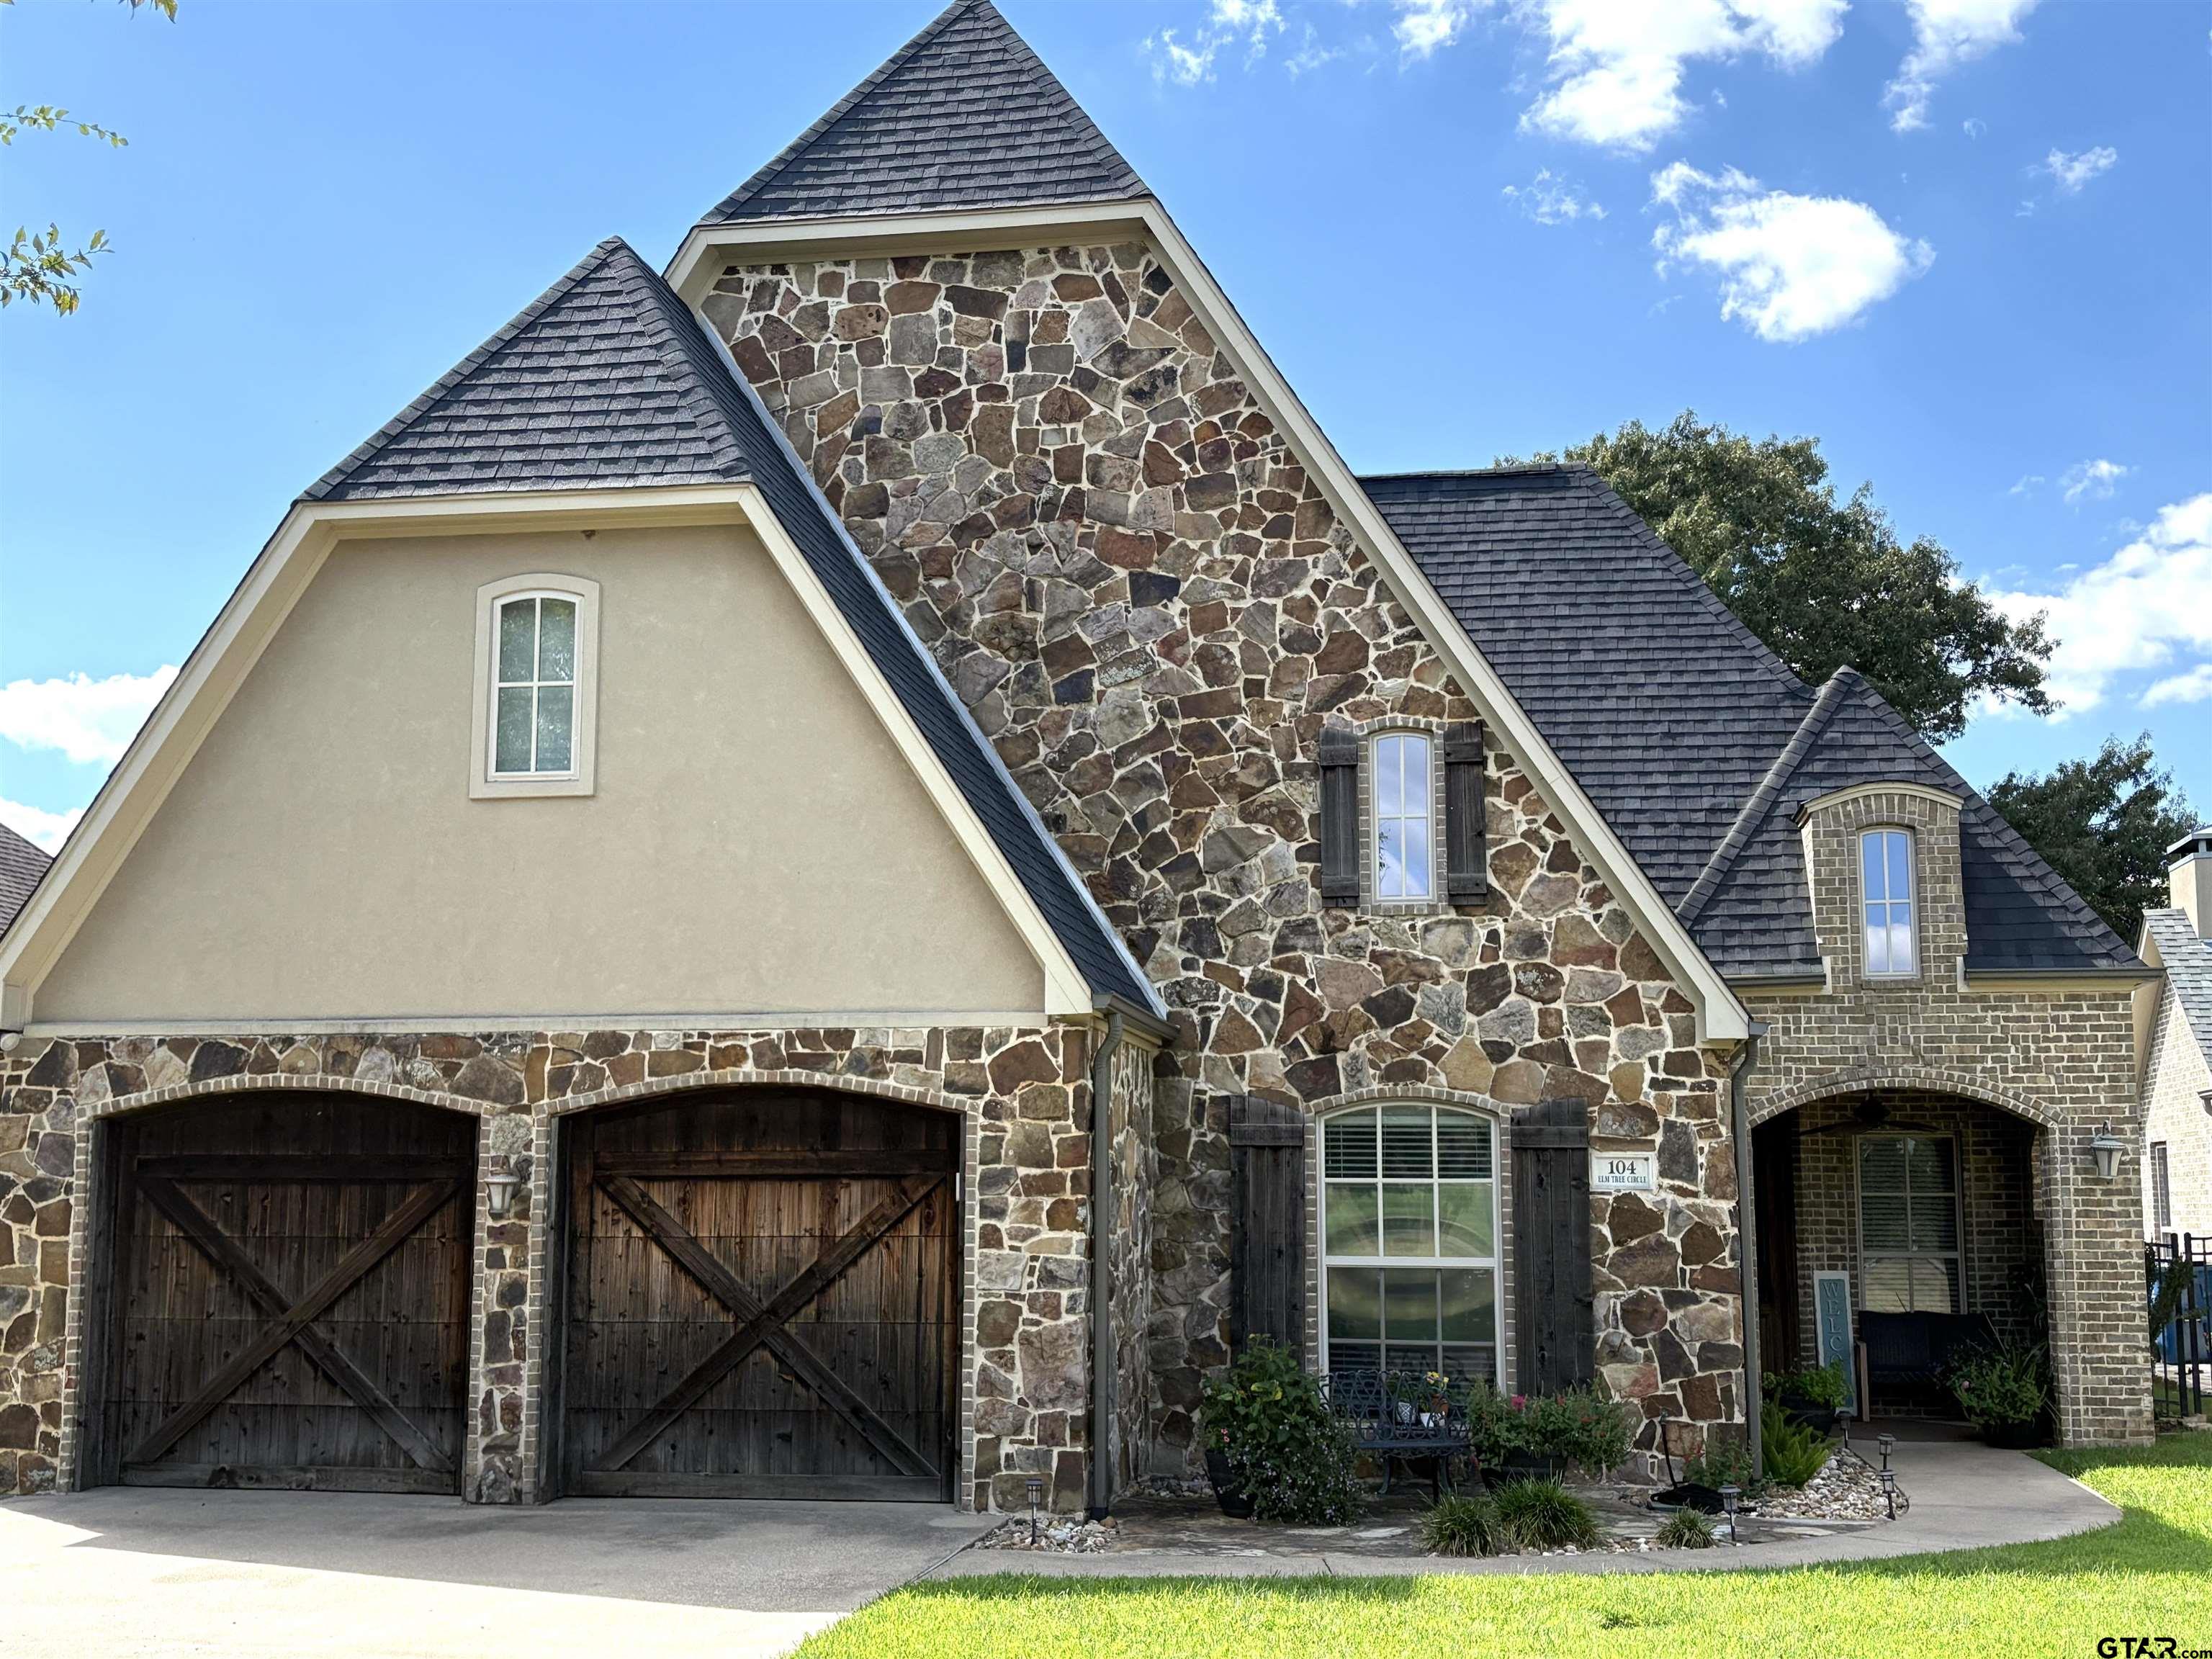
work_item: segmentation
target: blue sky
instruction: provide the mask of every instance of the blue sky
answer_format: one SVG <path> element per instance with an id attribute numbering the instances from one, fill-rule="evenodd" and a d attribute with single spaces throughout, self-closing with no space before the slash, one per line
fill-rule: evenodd
<path id="1" fill-rule="evenodd" d="M 1191 0 L 1095 5 L 1005 0 L 1005 9 L 1153 186 L 1353 466 L 1375 471 L 1483 465 L 1690 407 L 1744 431 L 1818 434 L 1844 489 L 1869 478 L 1903 533 L 1937 538 L 2010 606 L 2052 611 L 2062 719 L 1984 714 L 1948 752 L 1974 783 L 2093 751 L 2106 735 L 2147 730 L 2203 811 L 2212 793 L 2212 6 L 1979 0 L 1674 0 L 1666 8 L 1569 0 Z M 0 106 L 57 101 L 130 136 L 121 152 L 71 135 L 22 135 L 0 158 L 5 219 L 111 235 L 76 317 L 11 307 L 0 331 L 0 817 L 49 842 L 95 789 L 163 677 L 189 650 L 297 492 L 611 232 L 663 260 L 689 224 L 932 15 L 932 4 L 229 4 L 185 0 L 176 24 L 106 5 L 34 0 L 0 8 Z"/>

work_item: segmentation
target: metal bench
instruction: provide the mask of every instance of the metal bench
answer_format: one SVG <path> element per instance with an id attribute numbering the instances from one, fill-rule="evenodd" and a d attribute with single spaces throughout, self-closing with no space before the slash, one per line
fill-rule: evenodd
<path id="1" fill-rule="evenodd" d="M 1877 1395 L 1930 1395 L 1941 1391 L 1946 1372 L 1962 1350 L 1996 1345 L 1996 1333 L 1985 1316 L 1923 1311 L 1900 1313 L 1865 1310 L 1858 1315 L 1858 1338 L 1865 1351 L 1869 1392 Z"/>
<path id="2" fill-rule="evenodd" d="M 1383 1495 L 1389 1494 L 1394 1461 L 1430 1462 L 1433 1487 L 1438 1498 L 1454 1486 L 1452 1467 L 1455 1459 L 1473 1462 L 1471 1429 L 1462 1407 L 1449 1404 L 1443 1413 L 1434 1412 L 1414 1398 L 1396 1397 L 1389 1374 L 1351 1370 L 1328 1373 L 1321 1378 L 1333 1415 L 1350 1427 L 1357 1449 L 1372 1455 L 1381 1468 Z"/>

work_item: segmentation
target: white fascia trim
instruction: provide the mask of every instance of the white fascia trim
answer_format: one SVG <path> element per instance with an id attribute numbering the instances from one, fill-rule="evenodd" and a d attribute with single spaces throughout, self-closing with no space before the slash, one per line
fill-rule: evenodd
<path id="1" fill-rule="evenodd" d="M 1139 202 L 961 213 L 860 217 L 795 224 L 702 226 L 690 232 L 668 270 L 670 283 L 696 309 L 727 263 L 927 246 L 1035 245 L 1127 231 L 1149 240 L 1219 346 L 1244 369 L 1244 378 L 1265 411 L 1299 451 L 1337 515 L 1376 560 L 1396 597 L 1585 848 L 1696 1006 L 1701 1042 L 1733 1044 L 1749 1036 L 1750 1016 L 1427 580 L 1160 204 L 1147 198 Z"/>
<path id="2" fill-rule="evenodd" d="M 339 541 L 349 539 L 563 529 L 727 525 L 750 529 L 761 538 L 908 760 L 1037 958 L 1042 973 L 1046 1017 L 1090 1012 L 1093 1001 L 1088 985 L 1024 889 L 777 521 L 752 483 L 409 498 L 357 502 L 296 502 L 186 660 L 67 840 L 32 901 L 0 939 L 0 1027 L 22 1030 L 33 1026 L 35 989 L 83 921 L 269 643 Z M 453 1018 L 443 1017 L 416 1027 L 453 1030 Z M 695 1028 L 704 1016 L 680 1016 L 679 1026 Z"/>
<path id="3" fill-rule="evenodd" d="M 1054 1017 L 1090 1013 L 1093 999 L 1087 981 L 965 797 L 958 788 L 833 599 L 756 486 L 742 485 L 742 500 L 750 524 L 825 640 L 878 716 L 915 776 L 956 835 L 980 875 L 992 889 L 1045 973 L 1045 1012 Z"/>

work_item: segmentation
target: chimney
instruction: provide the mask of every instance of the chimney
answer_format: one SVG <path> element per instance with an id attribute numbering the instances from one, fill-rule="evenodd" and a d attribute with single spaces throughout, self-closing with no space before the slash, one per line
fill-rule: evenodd
<path id="1" fill-rule="evenodd" d="M 2212 824 L 2197 829 L 2167 848 L 2171 906 L 2186 913 L 2199 939 L 2212 940 Z"/>

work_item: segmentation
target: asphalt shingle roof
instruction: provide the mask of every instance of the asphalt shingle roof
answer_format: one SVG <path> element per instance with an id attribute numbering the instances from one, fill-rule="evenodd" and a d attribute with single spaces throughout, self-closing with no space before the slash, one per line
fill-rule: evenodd
<path id="1" fill-rule="evenodd" d="M 608 240 L 307 492 L 306 500 L 347 501 L 659 484 L 749 482 L 756 485 L 970 805 L 1096 995 L 1118 995 L 1140 1009 L 1160 1010 L 1155 995 L 1042 823 L 727 356 L 656 272 L 619 238 Z"/>
<path id="2" fill-rule="evenodd" d="M 988 0 L 957 0 L 785 149 L 706 216 L 702 223 L 1138 199 L 1150 192 L 1129 164 Z"/>
<path id="3" fill-rule="evenodd" d="M 2212 1061 L 2212 942 L 2200 938 L 2187 913 L 2179 908 L 2160 908 L 2145 912 L 2145 923 L 2185 1019 L 2201 1052 Z"/>
<path id="4" fill-rule="evenodd" d="M 0 932 L 3 932 L 28 902 L 52 861 L 48 854 L 4 824 L 0 824 Z"/>
<path id="5" fill-rule="evenodd" d="M 1695 574 L 1588 467 L 1567 465 L 1368 478 L 1364 486 L 1423 571 L 1717 966 L 1740 980 L 1820 971 L 1795 817 L 1806 801 L 1853 783 L 1907 781 L 1959 795 L 1970 971 L 2075 971 L 2137 966 L 2132 952 L 1856 672 L 1844 669 L 1816 694 L 1743 627 Z"/>

